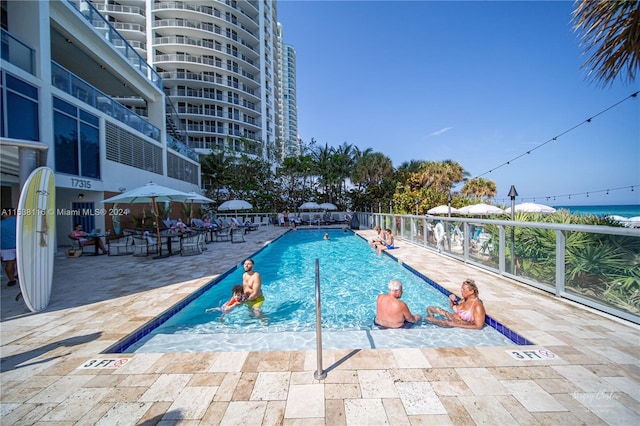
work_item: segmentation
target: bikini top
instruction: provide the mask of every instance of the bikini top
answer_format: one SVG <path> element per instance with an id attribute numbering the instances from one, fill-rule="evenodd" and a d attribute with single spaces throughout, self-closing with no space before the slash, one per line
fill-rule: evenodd
<path id="1" fill-rule="evenodd" d="M 476 297 L 469 309 L 466 310 L 458 308 L 458 304 L 454 306 L 454 310 L 463 321 L 472 322 L 474 321 L 473 314 L 473 308 L 475 304 L 478 299 Z"/>

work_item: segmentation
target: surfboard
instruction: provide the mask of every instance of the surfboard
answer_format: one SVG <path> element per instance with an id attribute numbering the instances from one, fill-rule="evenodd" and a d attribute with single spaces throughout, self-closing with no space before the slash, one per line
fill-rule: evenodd
<path id="1" fill-rule="evenodd" d="M 28 308 L 33 312 L 43 311 L 49 305 L 52 287 L 54 256 L 56 247 L 55 236 L 55 193 L 54 172 L 48 167 L 39 167 L 32 172 L 27 179 L 20 194 L 16 220 L 17 224 L 16 241 L 16 260 L 20 286 L 23 298 Z"/>

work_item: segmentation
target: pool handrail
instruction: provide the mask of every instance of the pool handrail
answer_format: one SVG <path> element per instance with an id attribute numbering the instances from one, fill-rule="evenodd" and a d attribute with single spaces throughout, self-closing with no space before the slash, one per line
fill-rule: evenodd
<path id="1" fill-rule="evenodd" d="M 316 341 L 317 363 L 317 369 L 314 373 L 314 379 L 319 380 L 326 378 L 327 374 L 322 367 L 322 343 L 321 320 L 321 307 L 320 284 L 320 273 L 319 260 L 317 257 L 315 262 L 316 272 L 315 277 L 316 283 L 315 287 L 316 293 Z"/>

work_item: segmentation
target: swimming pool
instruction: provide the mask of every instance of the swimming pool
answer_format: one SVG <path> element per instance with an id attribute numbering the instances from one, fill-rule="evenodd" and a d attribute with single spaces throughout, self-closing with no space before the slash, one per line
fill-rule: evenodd
<path id="1" fill-rule="evenodd" d="M 424 315 L 427 306 L 438 305 L 448 309 L 448 292 L 435 283 L 386 255 L 378 256 L 362 238 L 349 231 L 322 229 L 289 231 L 255 254 L 255 270 L 261 273 L 266 300 L 262 308 L 263 317 L 259 320 L 244 306 L 235 309 L 221 321 L 220 312 L 204 313 L 207 308 L 220 306 L 230 298 L 232 286 L 241 282 L 243 271 L 241 263 L 135 334 L 117 345 L 116 352 L 163 352 L 243 351 L 315 349 L 315 262 L 319 259 L 322 296 L 323 349 L 349 348 L 491 346 L 526 344 L 530 342 L 507 329 L 500 332 L 489 325 L 481 330 L 445 329 L 424 322 L 409 330 L 378 330 L 372 323 L 377 295 L 385 291 L 390 279 L 401 279 L 404 289 L 403 298 L 412 312 Z M 322 239 L 325 232 L 329 232 L 330 240 Z"/>

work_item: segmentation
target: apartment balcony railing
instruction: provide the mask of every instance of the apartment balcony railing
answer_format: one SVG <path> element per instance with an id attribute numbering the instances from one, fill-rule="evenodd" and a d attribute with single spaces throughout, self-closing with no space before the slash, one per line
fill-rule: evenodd
<path id="1" fill-rule="evenodd" d="M 640 229 L 604 226 L 480 219 L 470 218 L 423 216 L 370 213 L 358 213 L 359 223 L 391 229 L 394 236 L 410 243 L 438 251 L 453 258 L 510 278 L 567 299 L 636 323 L 640 325 L 640 274 L 637 266 L 640 261 Z M 446 237 L 440 243 L 435 239 L 434 230 L 437 222 L 443 222 Z"/>
<path id="2" fill-rule="evenodd" d="M 85 81 L 56 63 L 52 61 L 52 84 L 57 88 L 91 106 L 101 111 L 122 123 L 159 142 L 161 133 L 159 129 L 142 117 L 127 108 Z"/>
<path id="3" fill-rule="evenodd" d="M 227 65 L 218 60 L 204 57 L 185 54 L 165 54 L 156 56 L 156 62 L 186 62 L 205 65 L 221 69 L 222 70 L 233 72 L 257 83 L 258 82 L 256 78 L 253 74 L 247 72 L 240 67 Z"/>
<path id="4" fill-rule="evenodd" d="M 153 8 L 154 10 L 173 9 L 188 10 L 210 15 L 227 21 L 235 25 L 238 25 L 237 20 L 233 21 L 221 13 L 210 6 L 202 5 L 186 4 L 182 2 L 163 2 L 154 4 Z M 227 4 L 240 12 L 250 20 L 256 24 L 259 24 L 256 20 L 241 9 L 240 9 L 229 4 Z M 240 24 L 243 29 L 252 35 L 257 38 L 257 35 L 252 30 L 245 27 L 244 25 Z"/>
<path id="5" fill-rule="evenodd" d="M 133 66 L 134 68 L 138 70 L 151 82 L 160 89 L 162 89 L 162 80 L 158 74 L 135 49 L 118 32 L 100 13 L 88 0 L 66 0 L 72 5 L 84 16 L 88 23 L 104 35 L 104 38 L 121 52 Z"/>
<path id="6" fill-rule="evenodd" d="M 220 28 L 208 23 L 205 23 L 193 20 L 175 19 L 161 19 L 153 22 L 153 28 L 176 27 L 195 29 L 209 33 L 213 33 L 232 40 L 239 43 L 252 51 L 258 53 L 255 47 L 251 44 L 242 39 L 235 34 L 228 30 L 223 32 Z"/>
<path id="7" fill-rule="evenodd" d="M 2 60 L 8 62 L 33 75 L 35 75 L 34 65 L 35 63 L 35 51 L 26 44 L 20 41 L 7 31 L 0 29 L 0 48 Z"/>
<path id="8" fill-rule="evenodd" d="M 189 147 L 185 144 L 176 139 L 169 135 L 167 135 L 167 147 L 171 149 L 176 152 L 180 153 L 186 156 L 194 161 L 199 162 L 199 155 Z"/>
<path id="9" fill-rule="evenodd" d="M 249 95 L 256 97 L 255 90 L 247 88 L 247 86 L 243 84 L 237 86 L 229 85 L 223 80 L 210 76 L 184 72 L 163 72 L 161 74 L 163 78 L 168 80 L 172 79 L 176 79 L 200 81 L 205 81 L 228 87 L 234 87 L 239 89 Z M 187 96 L 196 96 L 209 99 L 232 102 L 238 104 L 237 99 L 231 100 L 227 97 L 204 91 L 198 91 L 197 93 L 192 92 Z M 243 102 L 243 107 L 256 111 L 258 110 L 253 103 Z M 174 93 L 170 92 L 170 96 L 183 96 L 188 93 L 184 90 L 182 93 L 178 92 Z"/>
<path id="10" fill-rule="evenodd" d="M 218 43 L 212 41 L 208 41 L 200 39 L 194 39 L 189 37 L 179 36 L 173 36 L 169 37 L 158 37 L 154 39 L 154 45 L 174 44 L 198 47 L 201 47 L 213 50 L 235 57 L 257 68 L 254 60 L 235 50 L 226 48 L 226 46 L 222 46 Z"/>
<path id="11" fill-rule="evenodd" d="M 97 3 L 95 6 L 99 12 L 113 12 L 122 13 L 126 14 L 139 15 L 143 17 L 145 16 L 145 10 L 139 7 L 133 6 L 124 6 L 111 4 L 107 4 Z"/>

